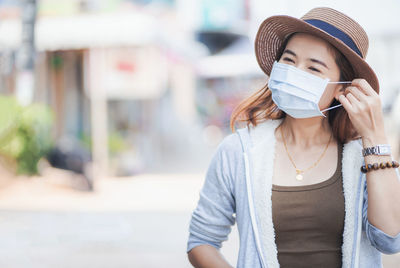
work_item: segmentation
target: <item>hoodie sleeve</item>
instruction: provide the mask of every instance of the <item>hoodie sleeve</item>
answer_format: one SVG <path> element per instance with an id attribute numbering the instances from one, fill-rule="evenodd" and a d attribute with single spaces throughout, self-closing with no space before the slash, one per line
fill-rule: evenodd
<path id="1" fill-rule="evenodd" d="M 394 254 L 400 252 L 400 232 L 396 236 L 392 236 L 384 232 L 380 229 L 371 224 L 368 220 L 367 214 L 368 202 L 367 184 L 365 182 L 364 191 L 363 214 L 363 230 L 365 230 L 367 236 L 373 246 L 381 252 L 385 254 Z M 399 177 L 399 173 L 397 172 L 397 173 Z"/>
<path id="2" fill-rule="evenodd" d="M 223 241 L 226 241 L 231 231 L 231 227 L 235 222 L 235 199 L 233 193 L 233 174 L 229 168 L 231 166 L 228 161 L 229 146 L 232 146 L 233 134 L 224 138 L 215 151 L 206 173 L 205 181 L 200 192 L 200 197 L 196 207 L 192 213 L 189 229 L 189 236 L 187 244 L 187 252 L 197 246 L 204 244 L 208 244 L 220 250 Z"/>

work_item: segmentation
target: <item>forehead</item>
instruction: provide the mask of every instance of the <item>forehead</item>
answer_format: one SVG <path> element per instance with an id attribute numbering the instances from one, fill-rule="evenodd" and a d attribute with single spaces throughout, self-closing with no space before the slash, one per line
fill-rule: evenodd
<path id="1" fill-rule="evenodd" d="M 297 56 L 300 57 L 312 58 L 323 59 L 327 61 L 334 61 L 335 59 L 334 49 L 328 42 L 323 39 L 309 34 L 303 33 L 295 33 L 288 42 L 286 48 L 291 50 L 296 53 Z"/>

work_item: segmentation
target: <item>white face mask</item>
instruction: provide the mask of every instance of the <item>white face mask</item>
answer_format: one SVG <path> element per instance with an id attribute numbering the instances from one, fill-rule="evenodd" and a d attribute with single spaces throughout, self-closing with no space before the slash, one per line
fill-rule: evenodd
<path id="1" fill-rule="evenodd" d="M 275 61 L 273 65 L 268 83 L 268 86 L 272 93 L 272 98 L 277 107 L 294 118 L 308 118 L 318 116 L 326 117 L 322 112 L 342 106 L 342 104 L 337 105 L 320 111 L 318 103 L 328 83 L 340 83 L 351 84 L 351 81 L 343 82 L 329 82 L 328 78 L 324 79 L 293 66 L 287 64 L 279 63 Z"/>

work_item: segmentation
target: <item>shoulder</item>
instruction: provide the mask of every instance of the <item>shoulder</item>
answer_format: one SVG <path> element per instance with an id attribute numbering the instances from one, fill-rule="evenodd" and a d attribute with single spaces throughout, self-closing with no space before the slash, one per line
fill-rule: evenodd
<path id="1" fill-rule="evenodd" d="M 250 143 L 249 141 L 250 146 L 259 147 L 257 146 L 262 146 L 266 143 L 264 142 L 269 142 L 275 139 L 274 134 L 275 130 L 281 123 L 283 119 L 270 119 L 259 123 L 255 126 L 250 126 L 249 129 L 249 137 Z"/>
<path id="2" fill-rule="evenodd" d="M 222 139 L 215 150 L 207 171 L 207 181 L 224 181 L 225 184 L 229 186 L 230 192 L 234 193 L 236 179 L 240 174 L 244 174 L 244 170 L 243 153 L 239 135 L 235 132 L 227 135 Z"/>
<path id="3" fill-rule="evenodd" d="M 227 134 L 220 142 L 217 147 L 217 152 L 231 154 L 237 154 L 242 152 L 242 143 L 238 133 L 236 132 L 232 132 L 234 133 Z"/>
<path id="4" fill-rule="evenodd" d="M 241 128 L 236 129 L 236 131 L 225 136 L 217 146 L 217 152 L 221 153 L 225 153 L 231 155 L 240 155 L 244 152 L 248 151 L 252 146 L 259 145 L 266 141 L 270 140 L 270 136 L 273 135 L 275 128 L 280 124 L 281 120 L 268 120 L 258 124 L 255 126 L 251 125 Z"/>

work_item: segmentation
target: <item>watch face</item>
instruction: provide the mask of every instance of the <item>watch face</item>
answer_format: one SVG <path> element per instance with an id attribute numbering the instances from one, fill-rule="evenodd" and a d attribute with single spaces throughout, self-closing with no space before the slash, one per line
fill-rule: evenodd
<path id="1" fill-rule="evenodd" d="M 390 147 L 386 146 L 379 146 L 379 152 L 382 154 L 390 154 Z"/>

